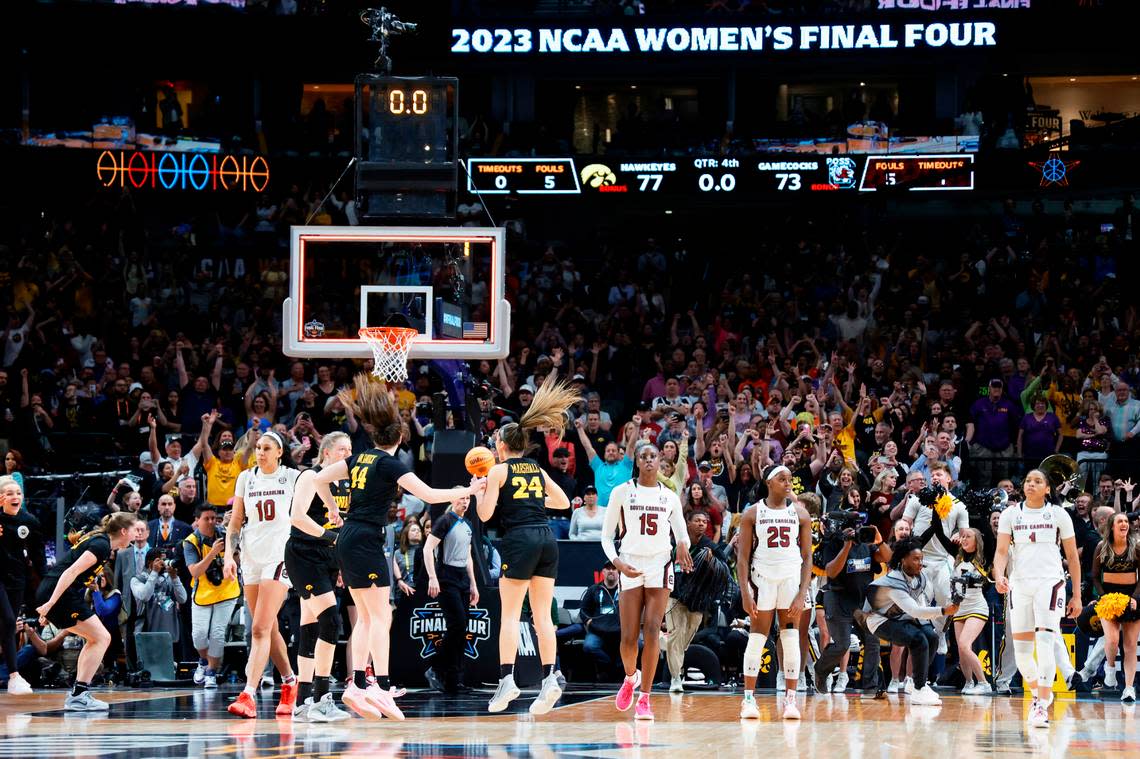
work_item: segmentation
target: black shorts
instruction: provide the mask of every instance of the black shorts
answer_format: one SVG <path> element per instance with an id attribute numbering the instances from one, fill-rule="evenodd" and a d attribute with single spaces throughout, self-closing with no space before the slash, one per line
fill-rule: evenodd
<path id="1" fill-rule="evenodd" d="M 357 522 L 346 522 L 340 530 L 336 548 L 339 565 L 345 585 L 349 588 L 389 587 L 391 583 L 387 560 L 384 553 L 380 529 L 376 524 Z"/>
<path id="2" fill-rule="evenodd" d="M 515 528 L 510 530 L 502 540 L 499 546 L 502 576 L 509 579 L 528 580 L 535 576 L 552 578 L 556 578 L 558 569 L 558 549 L 557 542 L 549 526 Z"/>
<path id="3" fill-rule="evenodd" d="M 85 599 L 85 589 L 72 587 L 64 591 L 47 615 L 47 620 L 61 630 L 65 630 L 95 615 L 92 605 Z M 55 578 L 47 578 L 40 584 L 36 597 L 36 604 L 37 608 L 49 600 L 55 589 L 57 581 Z"/>
<path id="4" fill-rule="evenodd" d="M 339 570 L 335 548 L 326 544 L 291 537 L 286 544 L 284 555 L 284 562 L 291 582 L 302 600 L 332 592 L 335 588 Z"/>

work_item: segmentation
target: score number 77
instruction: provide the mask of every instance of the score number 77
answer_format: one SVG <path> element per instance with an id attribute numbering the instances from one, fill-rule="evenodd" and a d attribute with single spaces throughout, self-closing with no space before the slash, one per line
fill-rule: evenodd
<path id="1" fill-rule="evenodd" d="M 634 176 L 640 181 L 639 190 L 641 192 L 651 191 L 655 192 L 659 190 L 663 178 L 663 174 L 638 174 Z"/>

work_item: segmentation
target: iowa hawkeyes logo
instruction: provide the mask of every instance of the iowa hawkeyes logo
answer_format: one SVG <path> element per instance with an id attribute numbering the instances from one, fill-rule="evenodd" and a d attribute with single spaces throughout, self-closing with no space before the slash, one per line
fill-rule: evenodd
<path id="1" fill-rule="evenodd" d="M 501 570 L 504 571 L 505 571 L 508 569 L 509 565 L 505 563 L 504 562 L 501 566 Z"/>
<path id="2" fill-rule="evenodd" d="M 77 612 L 73 612 L 70 616 L 71 619 L 78 619 L 79 615 L 79 613 Z"/>
<path id="3" fill-rule="evenodd" d="M 373 580 L 378 579 L 378 574 L 376 573 L 370 573 L 369 572 L 368 577 L 369 580 Z"/>
<path id="4" fill-rule="evenodd" d="M 760 673 L 766 674 L 771 671 L 773 659 L 771 649 L 765 648 L 762 657 L 760 669 Z"/>
<path id="5" fill-rule="evenodd" d="M 581 170 L 581 174 L 582 182 L 592 188 L 597 188 L 603 186 L 611 186 L 617 184 L 617 177 L 609 167 L 603 164 L 597 163 L 588 165 Z"/>
<path id="6" fill-rule="evenodd" d="M 991 675 L 991 667 L 992 659 L 988 650 L 984 649 L 978 652 L 978 657 L 983 669 L 984 674 L 987 676 Z"/>
<path id="7" fill-rule="evenodd" d="M 311 584 L 307 584 L 306 583 L 305 588 L 307 591 L 312 591 L 314 586 Z"/>

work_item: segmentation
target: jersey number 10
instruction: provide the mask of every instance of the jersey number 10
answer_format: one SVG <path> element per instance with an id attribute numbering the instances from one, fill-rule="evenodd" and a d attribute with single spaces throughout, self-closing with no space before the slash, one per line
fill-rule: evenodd
<path id="1" fill-rule="evenodd" d="M 271 499 L 267 499 L 263 501 L 257 501 L 255 505 L 259 521 L 263 522 L 272 521 L 275 517 L 275 502 Z"/>

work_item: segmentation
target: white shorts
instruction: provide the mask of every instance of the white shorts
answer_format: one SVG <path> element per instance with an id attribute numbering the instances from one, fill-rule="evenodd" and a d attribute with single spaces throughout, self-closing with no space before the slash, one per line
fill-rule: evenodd
<path id="1" fill-rule="evenodd" d="M 1064 580 L 1034 579 L 1032 580 L 1011 580 L 1009 595 L 1009 619 L 1011 633 L 1034 633 L 1039 628 L 1059 632 L 1061 619 L 1064 615 L 1066 601 Z"/>
<path id="2" fill-rule="evenodd" d="M 760 574 L 754 565 L 750 574 L 750 584 L 757 611 L 768 611 L 778 609 L 788 609 L 799 592 L 800 579 L 799 574 L 782 577 L 768 577 Z"/>
<path id="3" fill-rule="evenodd" d="M 254 585 L 269 581 L 279 581 L 288 587 L 292 587 L 285 565 L 283 557 L 278 560 L 263 563 L 247 559 L 243 554 L 241 562 L 241 570 L 243 583 L 247 585 Z"/>
<path id="4" fill-rule="evenodd" d="M 671 591 L 674 586 L 674 576 L 672 556 L 672 552 L 648 556 L 621 553 L 619 556 L 622 561 L 642 571 L 642 575 L 638 577 L 629 577 L 619 573 L 620 590 L 626 590 L 641 587 L 653 589 L 664 588 Z"/>

